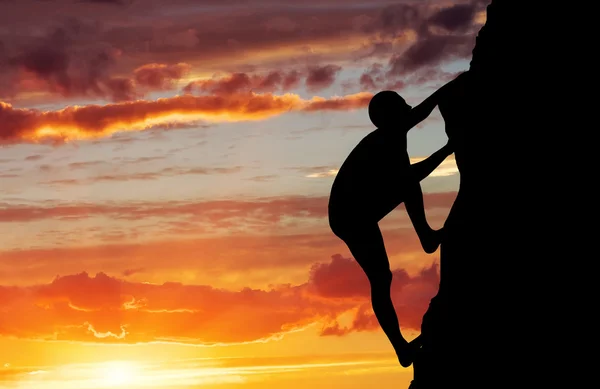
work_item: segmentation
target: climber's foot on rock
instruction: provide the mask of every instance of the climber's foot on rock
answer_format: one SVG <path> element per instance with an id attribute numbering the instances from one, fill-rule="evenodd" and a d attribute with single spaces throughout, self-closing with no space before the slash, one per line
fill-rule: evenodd
<path id="1" fill-rule="evenodd" d="M 400 365 L 406 368 L 410 366 L 413 362 L 416 354 L 416 351 L 420 344 L 412 342 L 408 343 L 409 342 L 404 341 L 403 345 L 399 347 L 396 351 L 397 355 Z"/>
<path id="2" fill-rule="evenodd" d="M 422 344 L 422 339 L 421 335 L 419 335 L 411 341 L 409 342 L 409 346 L 416 350 L 417 349 L 421 348 Z"/>
<path id="3" fill-rule="evenodd" d="M 441 236 L 442 230 L 433 230 L 421 239 L 421 244 L 424 250 L 427 254 L 431 254 L 435 252 L 438 248 L 440 244 L 441 240 Z"/>

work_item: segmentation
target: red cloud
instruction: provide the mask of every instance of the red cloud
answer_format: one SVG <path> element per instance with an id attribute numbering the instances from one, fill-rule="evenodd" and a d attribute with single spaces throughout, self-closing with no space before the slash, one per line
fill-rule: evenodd
<path id="1" fill-rule="evenodd" d="M 194 80 L 183 88 L 185 93 L 200 93 L 222 95 L 227 95 L 242 92 L 266 92 L 287 91 L 298 86 L 302 75 L 300 71 L 296 70 L 286 71 L 271 71 L 264 74 L 250 74 L 237 72 L 225 76 L 215 77 L 208 79 Z"/>
<path id="2" fill-rule="evenodd" d="M 191 70 L 191 65 L 184 63 L 173 64 L 175 65 L 157 64 L 148 64 L 140 67 L 134 70 L 134 78 L 137 85 L 155 90 L 159 90 L 170 89 L 174 87 L 174 82 L 182 78 Z"/>
<path id="3" fill-rule="evenodd" d="M 0 15 L 10 15 L 1 20 L 6 29 L 0 35 L 0 69 L 0 86 L 6 99 L 20 93 L 41 90 L 72 97 L 109 98 L 116 101 L 141 98 L 135 78 L 129 76 L 151 59 L 160 64 L 188 63 L 220 70 L 236 71 L 241 69 L 236 60 L 243 56 L 246 62 L 274 65 L 285 56 L 287 64 L 296 63 L 300 57 L 316 63 L 307 49 L 314 45 L 325 46 L 348 45 L 347 51 L 334 55 L 324 53 L 330 61 L 346 60 L 355 55 L 355 46 L 347 43 L 369 41 L 366 52 L 403 53 L 393 58 L 391 65 L 392 71 L 403 75 L 419 66 L 436 66 L 452 57 L 469 57 L 477 27 L 475 15 L 485 7 L 485 2 L 464 1 L 448 6 L 439 2 L 396 4 L 374 0 L 369 8 L 349 6 L 348 2 L 336 3 L 324 8 L 311 6 L 305 1 L 297 7 L 254 7 L 252 12 L 237 12 L 238 6 L 229 3 L 215 4 L 209 14 L 184 2 L 165 4 L 149 0 L 142 3 L 132 2 L 115 13 L 108 7 L 89 9 L 89 4 L 80 3 L 77 7 L 53 8 L 39 1 L 22 0 L 18 2 L 0 2 Z M 178 77 L 176 72 L 162 77 L 154 71 L 149 79 L 142 77 L 139 82 L 163 87 L 170 84 L 168 78 Z M 417 37 L 408 50 L 396 50 L 397 38 L 408 31 Z M 316 86 L 331 79 L 331 71 L 315 72 Z M 162 21 L 151 26 L 145 23 L 154 16 Z M 130 20 L 127 24 L 113 22 L 115 17 Z M 57 28 L 52 21 L 68 20 Z M 134 18 L 141 13 L 149 19 Z M 41 29 L 45 34 L 33 33 Z"/>
<path id="4" fill-rule="evenodd" d="M 341 327 L 336 321 L 323 329 L 323 335 L 341 335 L 353 331 L 372 330 L 377 328 L 377 322 L 369 305 L 364 303 L 370 299 L 370 287 L 359 265 L 353 260 L 337 255 L 332 257 L 332 262 L 328 264 L 316 264 L 311 270 L 310 284 L 316 291 L 319 296 L 335 299 L 351 299 L 361 302 L 355 315 L 353 323 L 350 327 Z M 404 269 L 397 269 L 393 271 L 394 282 L 392 288 L 392 296 L 396 304 L 397 308 L 401 307 L 403 316 L 400 320 L 402 326 L 419 330 L 424 305 L 428 304 L 429 299 L 436 293 L 439 280 L 436 264 L 429 268 L 424 269 L 418 277 L 411 277 Z"/>
<path id="5" fill-rule="evenodd" d="M 368 283 L 365 276 L 353 260 L 336 255 L 332 262 L 314 265 L 307 282 L 296 286 L 288 285 L 277 286 L 267 290 L 246 288 L 236 291 L 217 289 L 207 285 L 185 285 L 178 283 L 148 284 L 125 281 L 100 273 L 92 277 L 86 273 L 57 277 L 49 284 L 24 287 L 0 287 L 0 308 L 5 313 L 0 331 L 1 335 L 29 338 L 56 338 L 63 340 L 110 342 L 143 342 L 157 340 L 172 340 L 191 343 L 249 342 L 278 335 L 290 329 L 316 322 L 328 323 L 329 327 L 324 327 L 323 335 L 372 330 L 377 330 L 376 321 L 369 310 Z M 401 270 L 394 271 L 393 296 L 398 305 L 399 320 L 407 328 L 419 329 L 422 315 L 427 307 L 428 299 L 436 293 L 438 282 L 437 267 L 434 265 L 413 278 Z M 354 323 L 346 329 L 332 322 L 338 314 L 356 309 Z"/>
<path id="6" fill-rule="evenodd" d="M 336 75 L 341 71 L 341 67 L 334 65 L 327 65 L 325 66 L 318 66 L 309 68 L 309 72 L 306 81 L 306 85 L 308 90 L 312 92 L 327 88 L 333 84 L 335 80 Z"/>
<path id="7" fill-rule="evenodd" d="M 359 82 L 363 90 L 401 90 L 408 85 L 420 85 L 430 83 L 444 84 L 455 78 L 461 72 L 447 72 L 441 69 L 432 67 L 425 67 L 414 72 L 408 76 L 404 76 L 400 79 L 394 79 L 401 71 L 395 72 L 394 68 L 396 64 L 393 60 L 390 66 L 391 71 L 387 70 L 382 64 L 374 64 L 364 72 L 359 78 Z"/>
<path id="8" fill-rule="evenodd" d="M 17 93 L 41 90 L 67 97 L 101 98 L 116 101 L 130 100 L 143 97 L 145 91 L 168 89 L 174 80 L 179 79 L 189 71 L 190 66 L 183 63 L 170 65 L 150 63 L 133 70 L 133 77 L 124 76 L 115 74 L 126 74 L 130 72 L 119 72 L 118 65 L 124 51 L 116 45 L 107 44 L 100 36 L 103 31 L 98 23 L 85 23 L 75 18 L 70 20 L 62 26 L 52 29 L 42 38 L 34 37 L 29 44 L 19 47 L 10 46 L 11 50 L 0 55 L 0 67 L 5 66 L 5 77 L 11 77 L 8 81 L 8 95 Z"/>

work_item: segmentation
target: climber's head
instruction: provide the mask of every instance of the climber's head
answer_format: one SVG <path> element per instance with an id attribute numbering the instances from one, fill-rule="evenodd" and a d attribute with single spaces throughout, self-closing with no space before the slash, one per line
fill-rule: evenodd
<path id="1" fill-rule="evenodd" d="M 378 128 L 386 128 L 395 127 L 404 119 L 404 115 L 408 113 L 412 107 L 396 92 L 387 90 L 379 92 L 373 96 L 369 104 L 368 111 L 371 122 Z"/>

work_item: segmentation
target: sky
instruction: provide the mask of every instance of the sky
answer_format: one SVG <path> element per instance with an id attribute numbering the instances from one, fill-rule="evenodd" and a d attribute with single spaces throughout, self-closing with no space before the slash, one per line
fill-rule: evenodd
<path id="1" fill-rule="evenodd" d="M 365 110 L 371 96 L 381 90 L 397 90 L 413 107 L 468 66 L 477 32 L 485 21 L 485 1 L 281 0 L 143 0 L 1 0 L 0 5 L 0 388 L 30 389 L 143 388 L 174 389 L 211 388 L 362 388 L 375 382 L 385 386 L 408 387 L 413 371 L 401 367 L 371 311 L 368 281 L 342 242 L 328 229 L 327 198 L 337 170 L 357 142 L 374 129 Z M 392 295 L 403 333 L 410 340 L 419 333 L 422 316 L 439 283 L 439 253 L 424 254 L 402 205 L 380 222 L 394 276 Z M 428 220 L 434 228 L 441 227 L 455 198 L 459 177 L 452 155 L 422 183 Z M 448 141 L 438 109 L 408 134 L 408 150 L 413 162 L 421 161 Z"/>

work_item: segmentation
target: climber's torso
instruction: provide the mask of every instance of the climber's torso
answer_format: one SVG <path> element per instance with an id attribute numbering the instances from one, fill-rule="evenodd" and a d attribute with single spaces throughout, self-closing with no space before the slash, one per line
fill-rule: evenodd
<path id="1" fill-rule="evenodd" d="M 332 186 L 329 202 L 329 209 L 330 217 L 352 216 L 359 214 L 371 218 L 380 219 L 396 207 L 403 199 L 405 176 L 410 170 L 410 160 L 406 151 L 406 134 L 401 131 L 378 129 L 369 134 L 354 148 L 340 168 Z"/>

